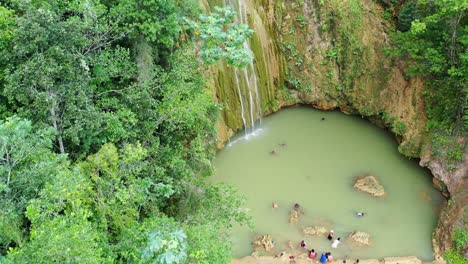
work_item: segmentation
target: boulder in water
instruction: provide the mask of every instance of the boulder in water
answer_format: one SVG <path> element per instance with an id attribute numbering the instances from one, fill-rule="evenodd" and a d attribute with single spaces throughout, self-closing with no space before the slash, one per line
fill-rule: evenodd
<path id="1" fill-rule="evenodd" d="M 355 231 L 350 234 L 349 239 L 350 239 L 362 245 L 364 245 L 368 246 L 371 244 L 370 239 L 370 235 L 367 233 L 359 231 Z"/>
<path id="2" fill-rule="evenodd" d="M 300 213 L 298 210 L 292 209 L 289 214 L 289 223 L 294 224 L 296 224 L 298 221 Z"/>
<path id="3" fill-rule="evenodd" d="M 359 178 L 354 185 L 354 189 L 355 188 L 359 190 L 370 194 L 374 196 L 380 197 L 384 195 L 385 193 L 384 188 L 374 176 L 364 176 L 366 177 Z"/>
<path id="4" fill-rule="evenodd" d="M 310 226 L 312 227 L 307 227 L 303 228 L 303 233 L 307 235 L 323 235 L 327 233 L 327 229 L 325 227 L 319 226 Z"/>
<path id="5" fill-rule="evenodd" d="M 267 252 L 274 248 L 274 244 L 271 235 L 260 235 L 262 236 L 258 236 L 253 243 L 255 252 L 256 251 L 267 251 Z"/>

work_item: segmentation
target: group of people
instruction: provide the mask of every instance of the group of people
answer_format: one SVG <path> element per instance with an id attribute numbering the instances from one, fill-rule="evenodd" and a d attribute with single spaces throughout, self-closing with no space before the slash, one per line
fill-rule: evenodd
<path id="1" fill-rule="evenodd" d="M 329 263 L 333 262 L 333 257 L 331 253 L 332 252 L 324 252 L 321 254 L 320 261 L 322 264 Z M 314 249 L 308 250 L 307 248 L 308 253 L 308 257 L 311 259 L 315 259 L 317 256 L 317 254 Z M 333 231 L 332 229 L 328 236 L 328 238 L 330 241 L 333 237 Z M 304 240 L 302 240 L 300 244 L 301 247 L 306 248 L 306 244 Z M 340 237 L 332 244 L 332 248 L 336 241 L 339 241 L 335 245 L 339 244 Z M 359 259 L 358 259 L 352 264 L 359 264 Z M 346 256 L 343 261 L 343 264 L 346 264 Z M 333 247 L 336 248 L 336 247 L 337 246 Z"/>
<path id="2" fill-rule="evenodd" d="M 320 262 L 323 264 L 327 263 L 328 262 L 333 262 L 333 257 L 331 253 L 332 252 L 323 252 L 320 258 Z M 304 240 L 302 240 L 300 244 L 301 247 L 306 249 L 308 252 L 308 257 L 311 259 L 315 259 L 317 256 L 317 254 L 314 249 L 309 250 L 306 248 L 307 246 Z M 332 247 L 334 248 L 338 248 L 337 247 L 340 242 L 340 238 L 338 238 L 332 243 Z M 334 232 L 335 231 L 331 230 L 328 235 L 328 239 L 331 240 L 332 240 L 334 236 Z"/>
<path id="3" fill-rule="evenodd" d="M 323 252 L 320 257 L 320 261 L 322 264 L 329 263 L 333 262 L 333 255 L 329 252 Z M 300 247 L 305 248 L 308 252 L 308 257 L 311 259 L 316 259 L 317 255 L 317 252 L 315 252 L 315 249 L 308 250 L 307 247 L 306 243 L 303 239 L 300 243 Z M 339 236 L 338 238 L 334 240 L 331 246 L 333 248 L 337 248 L 340 243 L 341 243 L 341 239 Z M 327 237 L 329 241 L 333 240 L 334 236 L 334 230 L 331 230 Z M 358 258 L 354 264 L 359 264 L 359 260 Z M 344 259 L 343 262 L 344 264 L 346 263 L 346 259 Z"/>
<path id="4" fill-rule="evenodd" d="M 320 261 L 322 264 L 329 263 L 333 262 L 333 257 L 331 253 L 332 252 L 323 252 L 320 257 Z M 307 247 L 306 243 L 303 239 L 300 244 L 300 246 L 308 251 L 308 257 L 311 259 L 316 259 L 317 255 L 317 251 L 316 253 L 314 248 L 310 250 Z M 341 238 L 339 237 L 333 241 L 331 245 L 332 248 L 337 248 L 338 246 L 341 242 Z M 327 236 L 328 240 L 332 241 L 334 237 L 334 230 L 330 230 L 330 231 Z M 295 203 L 292 211 L 294 211 L 301 212 L 299 203 Z M 366 213 L 359 211 L 355 213 L 357 217 L 363 217 Z M 291 263 L 295 263 L 295 257 L 293 256 L 289 256 L 290 260 L 294 262 Z M 274 208 L 278 208 L 278 204 L 274 202 L 272 204 L 273 209 Z M 359 264 L 359 259 L 358 259 L 352 264 Z M 345 257 L 342 264 L 346 264 L 346 258 Z M 283 253 L 280 254 L 283 255 Z"/>
<path id="5" fill-rule="evenodd" d="M 321 256 L 320 257 L 320 263 L 324 264 L 333 262 L 333 255 L 329 252 L 323 252 Z M 312 250 L 307 249 L 307 245 L 305 241 L 303 239 L 300 244 L 301 247 L 306 249 L 308 253 L 309 258 L 314 260 L 317 256 L 317 252 L 315 252 L 315 249 L 310 249 Z M 339 236 L 338 238 L 334 240 L 331 246 L 333 248 L 337 248 L 338 246 L 341 242 L 341 238 Z M 328 234 L 327 238 L 331 241 L 335 235 L 335 231 L 331 230 Z M 359 264 L 359 260 L 360 259 L 356 260 L 355 264 Z M 346 259 L 344 259 L 342 263 L 346 263 Z"/>

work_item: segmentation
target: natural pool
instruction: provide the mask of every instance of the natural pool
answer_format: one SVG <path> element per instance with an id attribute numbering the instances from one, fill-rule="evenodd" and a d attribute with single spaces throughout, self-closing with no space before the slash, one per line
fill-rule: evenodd
<path id="1" fill-rule="evenodd" d="M 255 224 L 254 231 L 239 227 L 234 230 L 235 257 L 251 255 L 251 244 L 255 234 L 271 234 L 275 241 L 274 253 L 288 250 L 287 241 L 291 240 L 296 247 L 303 238 L 309 247 L 319 251 L 331 251 L 335 257 L 372 258 L 413 255 L 428 261 L 433 259 L 431 235 L 437 223 L 438 211 L 443 199 L 439 192 L 432 187 L 430 172 L 418 166 L 416 160 L 409 160 L 397 152 L 397 145 L 392 135 L 359 117 L 345 115 L 338 112 L 324 112 L 304 107 L 296 107 L 283 110 L 263 120 L 260 135 L 244 140 L 239 140 L 219 152 L 215 161 L 215 181 L 227 182 L 237 187 L 240 193 L 245 196 Z M 352 188 L 356 176 L 375 175 L 384 187 L 387 194 L 384 198 L 375 198 Z M 326 237 L 304 236 L 301 228 L 314 225 L 330 227 L 335 230 L 335 238 L 341 237 L 342 242 L 337 249 L 332 249 Z M 368 247 L 357 247 L 347 239 L 348 234 L 355 230 L 367 232 L 371 235 L 372 245 Z M 304 211 L 297 225 L 288 224 L 289 212 L 294 203 L 299 203 Z M 355 217 L 355 211 L 363 211 L 368 214 L 362 218 Z M 271 202 L 276 202 L 280 207 L 273 210 Z"/>

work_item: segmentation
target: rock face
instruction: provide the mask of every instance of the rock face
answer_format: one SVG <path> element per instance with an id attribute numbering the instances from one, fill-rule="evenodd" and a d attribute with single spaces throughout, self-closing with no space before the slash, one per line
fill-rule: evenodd
<path id="1" fill-rule="evenodd" d="M 465 152 L 462 162 L 458 164 L 455 168 L 450 169 L 446 163 L 433 156 L 428 149 L 423 154 L 419 165 L 430 169 L 432 173 L 437 179 L 438 183 L 442 182 L 445 186 L 439 186 L 442 192 L 450 194 L 450 203 L 445 203 L 444 207 L 441 211 L 438 225 L 433 235 L 433 250 L 437 261 L 443 261 L 442 257 L 443 253 L 449 251 L 452 247 L 452 235 L 455 230 L 466 228 L 466 224 L 462 219 L 468 219 L 468 182 L 467 178 L 468 164 L 468 152 Z M 466 139 L 460 139 L 460 146 L 467 144 Z"/>
<path id="2" fill-rule="evenodd" d="M 273 249 L 274 247 L 273 239 L 272 239 L 271 235 L 260 235 L 262 236 L 258 236 L 253 243 L 255 252 L 256 251 L 267 251 L 267 252 Z"/>
<path id="3" fill-rule="evenodd" d="M 311 227 L 307 227 L 303 228 L 303 233 L 307 235 L 323 235 L 327 233 L 327 229 L 325 227 L 317 226 L 313 226 Z"/>
<path id="4" fill-rule="evenodd" d="M 359 190 L 370 194 L 374 196 L 379 197 L 383 196 L 385 193 L 384 188 L 378 181 L 374 176 L 365 176 L 367 177 L 360 178 L 357 180 L 353 187 Z"/>
<path id="5" fill-rule="evenodd" d="M 349 235 L 349 239 L 350 239 L 359 244 L 369 246 L 371 243 L 370 239 L 370 235 L 367 233 L 359 231 L 355 231 Z"/>

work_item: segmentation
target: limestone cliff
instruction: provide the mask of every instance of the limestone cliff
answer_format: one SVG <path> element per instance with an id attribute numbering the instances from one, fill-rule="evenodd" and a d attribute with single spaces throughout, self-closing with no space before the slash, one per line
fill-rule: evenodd
<path id="1" fill-rule="evenodd" d="M 276 0 L 240 0 L 236 2 L 215 2 L 205 3 L 208 10 L 212 6 L 229 4 L 245 13 L 250 27 L 255 30 L 250 45 L 254 55 L 254 65 L 260 98 L 261 111 L 266 115 L 277 111 L 285 106 L 297 104 L 307 104 L 323 110 L 339 109 L 345 113 L 362 115 L 381 126 L 391 129 L 400 144 L 399 151 L 409 157 L 417 157 L 421 159 L 420 165 L 430 169 L 440 187 L 448 192 L 452 202 L 442 211 L 439 225 L 435 233 L 434 251 L 437 254 L 450 248 L 450 237 L 455 225 L 465 225 L 456 219 L 466 219 L 468 155 L 466 153 L 462 162 L 455 166 L 450 166 L 432 155 L 428 138 L 425 128 L 426 119 L 422 95 L 423 87 L 422 80 L 405 76 L 404 70 L 406 66 L 403 62 L 386 56 L 384 51 L 390 45 L 388 35 L 394 26 L 382 18 L 383 9 L 371 0 L 300 0 L 296 1 Z M 238 98 L 241 88 L 232 68 L 220 64 L 210 70 L 215 99 L 222 106 L 222 120 L 217 124 L 220 137 L 219 147 L 243 125 L 241 117 L 241 103 Z M 465 144 L 465 138 L 460 138 L 460 144 Z"/>

